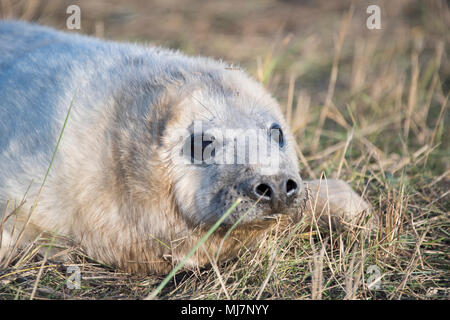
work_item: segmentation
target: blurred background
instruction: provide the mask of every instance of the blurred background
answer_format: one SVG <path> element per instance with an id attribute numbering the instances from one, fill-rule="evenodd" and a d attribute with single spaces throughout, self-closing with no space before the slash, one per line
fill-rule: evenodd
<path id="1" fill-rule="evenodd" d="M 444 138 L 443 144 L 448 148 L 447 134 L 432 138 L 434 128 L 450 85 L 449 79 L 450 69 L 446 50 L 450 34 L 450 15 L 447 1 L 436 0 L 415 1 L 411 0 L 381 1 L 273 0 L 229 1 L 173 0 L 109 0 L 87 1 L 41 0 L 0 0 L 0 18 L 32 21 L 71 32 L 77 32 L 113 40 L 140 42 L 178 49 L 188 54 L 209 56 L 230 61 L 245 69 L 268 88 L 280 102 L 308 160 L 323 160 L 317 150 L 327 150 L 322 156 L 328 158 L 343 148 L 349 128 L 375 126 L 366 133 L 376 152 L 392 153 L 393 157 L 385 159 L 394 169 L 401 154 L 409 154 L 408 145 L 418 148 L 429 142 L 436 143 L 436 138 Z M 67 6 L 77 4 L 81 10 L 81 30 L 66 30 Z M 381 29 L 367 29 L 366 22 L 370 15 L 366 10 L 371 3 L 380 6 Z M 335 165 L 320 161 L 312 167 L 329 171 L 335 170 Z M 441 170 L 448 167 L 448 157 L 440 157 L 435 164 Z M 399 139 L 397 134 L 388 133 L 389 138 L 381 133 L 394 127 L 404 139 Z M 378 122 L 383 119 L 392 123 Z M 329 129 L 335 131 L 330 137 Z"/>
<path id="2" fill-rule="evenodd" d="M 364 111 L 369 103 L 369 113 L 377 113 L 388 98 L 398 99 L 399 94 L 407 98 L 414 65 L 419 64 L 420 82 L 416 90 L 427 89 L 436 70 L 435 64 L 439 63 L 439 86 L 433 85 L 437 92 L 437 103 L 448 93 L 450 68 L 446 51 L 450 34 L 450 15 L 447 2 L 438 0 L 418 1 L 407 0 L 385 1 L 269 0 L 238 1 L 198 0 L 126 0 L 69 1 L 59 0 L 0 0 L 0 18 L 32 21 L 64 30 L 117 40 L 148 43 L 178 49 L 188 54 L 209 56 L 230 61 L 244 68 L 253 76 L 265 84 L 268 88 L 289 111 L 304 113 L 295 119 L 293 114 L 288 115 L 295 130 L 311 139 L 313 149 L 317 149 L 318 141 L 317 135 L 326 140 L 322 131 L 311 137 L 307 133 L 317 128 L 307 126 L 310 121 L 326 128 L 330 119 L 330 111 L 339 111 L 344 119 L 348 114 L 345 105 L 349 103 L 349 95 L 359 94 L 354 107 Z M 74 3 L 81 8 L 81 30 L 68 30 L 66 26 L 66 8 Z M 377 4 L 381 10 L 381 29 L 367 29 L 366 22 L 370 14 L 365 11 L 370 4 Z M 416 96 L 413 107 L 405 101 L 406 109 L 402 109 L 401 101 L 394 105 L 400 111 L 405 111 L 423 123 L 423 109 Z M 420 142 L 424 142 L 428 133 L 411 119 L 406 125 L 417 134 Z M 328 114 L 320 119 L 320 111 L 325 106 Z M 428 106 L 426 112 L 439 113 Z M 365 114 L 368 121 L 372 122 L 376 115 L 369 117 Z M 332 75 L 333 62 L 337 73 Z"/>

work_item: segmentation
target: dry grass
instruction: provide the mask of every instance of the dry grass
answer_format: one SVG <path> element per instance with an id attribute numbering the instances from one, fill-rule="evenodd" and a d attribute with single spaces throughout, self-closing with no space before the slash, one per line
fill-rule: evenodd
<path id="1" fill-rule="evenodd" d="M 338 177 L 347 181 L 370 202 L 381 219 L 380 227 L 372 235 L 357 227 L 338 234 L 311 224 L 302 223 L 285 228 L 275 226 L 255 251 L 244 248 L 235 260 L 200 270 L 178 273 L 159 297 L 168 299 L 448 299 L 450 230 L 448 97 L 450 68 L 447 55 L 450 14 L 444 1 L 382 1 L 382 30 L 368 30 L 365 26 L 365 3 L 356 1 L 352 3 L 321 1 L 317 7 L 306 1 L 301 6 L 289 1 L 232 1 L 199 5 L 197 0 L 191 0 L 192 5 L 181 8 L 173 1 L 147 2 L 135 0 L 125 6 L 118 1 L 81 2 L 83 32 L 115 39 L 148 40 L 195 54 L 210 55 L 241 63 L 279 99 L 298 142 L 303 177 Z M 38 242 L 17 252 L 7 268 L 0 272 L 0 299 L 67 299 L 144 298 L 158 286 L 163 277 L 127 275 L 88 258 L 77 248 L 66 248 L 73 253 L 73 263 L 82 270 L 82 289 L 74 290 L 67 289 L 67 264 L 56 263 L 51 256 L 42 257 L 37 252 Z M 63 28 L 65 2 L 0 0 L 0 16 L 35 20 Z"/>

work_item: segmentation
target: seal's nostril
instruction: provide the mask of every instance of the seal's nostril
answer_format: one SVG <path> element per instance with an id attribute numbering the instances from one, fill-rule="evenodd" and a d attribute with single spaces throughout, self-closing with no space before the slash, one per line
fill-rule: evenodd
<path id="1" fill-rule="evenodd" d="M 290 179 L 288 179 L 288 181 L 286 183 L 286 190 L 287 196 L 291 196 L 295 194 L 297 190 L 298 187 L 296 182 L 294 180 Z"/>
<path id="2" fill-rule="evenodd" d="M 268 185 L 264 183 L 257 185 L 256 189 L 255 187 L 255 192 L 258 197 L 262 197 L 264 199 L 271 199 L 273 194 L 273 192 L 272 188 Z"/>

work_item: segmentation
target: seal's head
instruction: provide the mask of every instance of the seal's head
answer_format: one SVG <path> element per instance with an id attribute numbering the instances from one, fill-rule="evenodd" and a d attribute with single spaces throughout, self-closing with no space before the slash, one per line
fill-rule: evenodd
<path id="1" fill-rule="evenodd" d="M 242 201 L 223 224 L 230 225 L 241 219 L 242 224 L 264 225 L 280 215 L 285 214 L 299 216 L 305 195 L 302 181 L 300 177 L 293 137 L 281 113 L 277 103 L 263 88 L 240 71 L 232 70 L 220 70 L 199 75 L 200 79 L 194 86 L 182 89 L 184 98 L 176 107 L 177 121 L 171 123 L 169 132 L 165 133 L 169 164 L 175 200 L 182 216 L 194 225 L 208 225 L 217 221 L 239 197 Z"/>

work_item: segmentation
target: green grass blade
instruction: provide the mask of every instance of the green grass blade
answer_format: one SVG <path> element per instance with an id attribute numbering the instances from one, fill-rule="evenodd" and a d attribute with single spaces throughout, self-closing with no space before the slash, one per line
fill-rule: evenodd
<path id="1" fill-rule="evenodd" d="M 234 210 L 241 201 L 241 199 L 237 199 L 233 204 L 222 216 L 207 232 L 197 244 L 191 250 L 184 258 L 180 263 L 178 263 L 159 285 L 146 299 L 154 299 L 162 290 L 167 284 L 174 275 L 183 267 L 188 260 L 209 237 Z"/>

